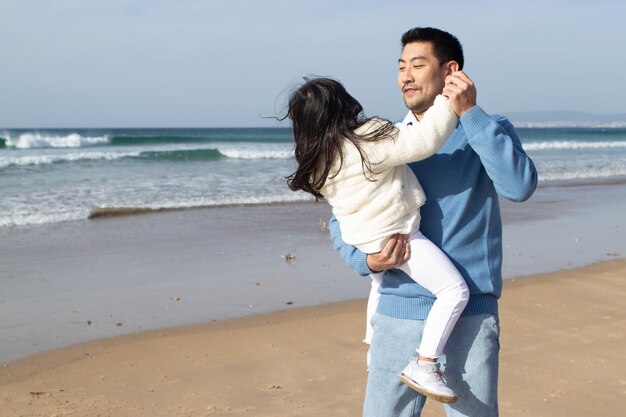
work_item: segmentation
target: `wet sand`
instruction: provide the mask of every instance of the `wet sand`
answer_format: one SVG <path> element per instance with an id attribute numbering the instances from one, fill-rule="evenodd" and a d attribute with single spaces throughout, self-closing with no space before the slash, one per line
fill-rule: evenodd
<path id="1" fill-rule="evenodd" d="M 359 277 L 346 266 L 334 250 L 323 224 L 330 216 L 329 206 L 319 203 L 224 207 L 145 214 L 0 230 L 0 363 L 28 355 L 81 342 L 147 330 L 202 323 L 287 309 L 365 298 L 369 290 L 369 278 Z M 583 266 L 597 261 L 622 257 L 626 254 L 624 208 L 626 204 L 626 184 L 607 186 L 540 188 L 530 201 L 520 204 L 502 201 L 504 221 L 504 277 L 509 278 Z"/>

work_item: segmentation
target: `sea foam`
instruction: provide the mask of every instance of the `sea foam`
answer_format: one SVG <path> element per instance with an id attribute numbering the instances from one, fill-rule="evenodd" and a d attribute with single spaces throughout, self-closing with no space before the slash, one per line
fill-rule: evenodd
<path id="1" fill-rule="evenodd" d="M 586 180 L 616 178 L 626 178 L 626 168 L 606 169 L 601 169 L 597 168 L 595 169 L 564 171 L 559 172 L 546 170 L 538 172 L 540 181 L 559 181 L 582 180 Z"/>
<path id="2" fill-rule="evenodd" d="M 76 133 L 72 133 L 65 135 L 51 135 L 33 132 L 20 134 L 16 139 L 7 134 L 4 145 L 8 148 L 26 149 L 37 148 L 74 148 L 88 146 L 105 145 L 111 141 L 108 136 L 103 136 L 85 137 Z"/>
<path id="3" fill-rule="evenodd" d="M 77 153 L 57 154 L 35 155 L 13 156 L 0 157 L 0 168 L 5 168 L 13 166 L 29 166 L 46 165 L 65 162 L 73 162 L 83 160 L 113 160 L 131 157 L 139 157 L 141 152 L 75 152 Z"/>
<path id="4" fill-rule="evenodd" d="M 541 142 L 534 142 L 524 143 L 523 146 L 526 151 L 545 150 L 590 149 L 626 148 L 626 141 L 596 141 L 598 142 L 590 141 L 545 141 Z"/>
<path id="5" fill-rule="evenodd" d="M 191 197 L 180 199 L 166 199 L 156 202 L 147 202 L 136 204 L 112 204 L 108 206 L 94 206 L 55 208 L 48 211 L 31 211 L 27 209 L 23 211 L 18 211 L 11 213 L 0 213 L 0 228 L 7 227 L 37 225 L 70 221 L 93 219 L 108 217 L 116 217 L 146 214 L 162 211 L 219 207 L 234 205 L 251 205 L 285 203 L 308 202 L 313 201 L 311 196 L 301 192 L 296 193 L 291 192 L 273 195 L 228 197 L 224 198 L 214 197 Z"/>
<path id="6" fill-rule="evenodd" d="M 237 159 L 290 159 L 294 157 L 293 145 L 273 145 L 261 144 L 263 145 L 245 146 L 218 146 L 217 148 L 220 153 L 228 158 Z"/>

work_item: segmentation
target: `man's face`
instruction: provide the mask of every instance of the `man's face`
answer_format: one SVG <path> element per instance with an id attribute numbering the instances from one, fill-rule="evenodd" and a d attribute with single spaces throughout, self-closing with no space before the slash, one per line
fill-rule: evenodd
<path id="1" fill-rule="evenodd" d="M 399 86 L 402 92 L 403 98 L 408 109 L 412 111 L 417 115 L 423 114 L 434 102 L 435 97 L 442 92 L 445 84 L 445 78 L 447 74 L 447 67 L 441 64 L 434 55 L 432 43 L 428 42 L 416 42 L 407 44 L 403 49 L 399 62 L 399 68 L 397 80 Z"/>

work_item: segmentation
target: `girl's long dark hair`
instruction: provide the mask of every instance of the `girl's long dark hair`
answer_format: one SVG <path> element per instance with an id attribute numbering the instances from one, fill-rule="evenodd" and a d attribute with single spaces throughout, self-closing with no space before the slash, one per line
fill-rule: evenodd
<path id="1" fill-rule="evenodd" d="M 347 138 L 360 152 L 364 175 L 370 179 L 365 172 L 373 173 L 369 160 L 359 146 L 359 142 L 379 140 L 392 137 L 396 129 L 392 122 L 377 119 L 378 126 L 361 135 L 354 133 L 356 129 L 372 119 L 365 118 L 362 113 L 363 109 L 359 102 L 350 95 L 339 81 L 327 78 L 316 78 L 308 80 L 290 96 L 287 116 L 291 119 L 296 146 L 295 155 L 298 165 L 297 170 L 287 178 L 289 188 L 294 191 L 302 190 L 315 196 L 317 200 L 324 198 L 320 191 L 329 176 L 333 163 L 337 157 L 340 161 L 339 170 L 343 163 L 343 153 L 342 148 Z"/>

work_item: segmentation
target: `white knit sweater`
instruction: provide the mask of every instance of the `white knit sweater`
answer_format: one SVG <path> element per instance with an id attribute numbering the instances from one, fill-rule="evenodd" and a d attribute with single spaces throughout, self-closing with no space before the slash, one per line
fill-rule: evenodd
<path id="1" fill-rule="evenodd" d="M 392 138 L 371 142 L 360 142 L 359 145 L 370 161 L 373 173 L 366 172 L 367 176 L 375 181 L 368 180 L 363 172 L 360 154 L 352 142 L 345 140 L 343 150 L 343 163 L 338 173 L 339 159 L 335 161 L 325 184 L 320 191 L 332 207 L 333 213 L 339 222 L 344 242 L 355 246 L 364 253 L 373 253 L 381 251 L 389 237 L 396 233 L 406 234 L 418 230 L 420 221 L 419 209 L 425 202 L 425 195 L 416 177 L 406 164 L 412 162 L 424 159 L 434 154 L 445 142 L 458 123 L 458 118 L 451 109 L 443 96 L 438 96 L 433 105 L 425 114 L 421 122 L 413 125 L 397 125 L 397 130 Z M 373 120 L 358 129 L 356 133 L 363 134 L 381 125 L 381 120 Z"/>

